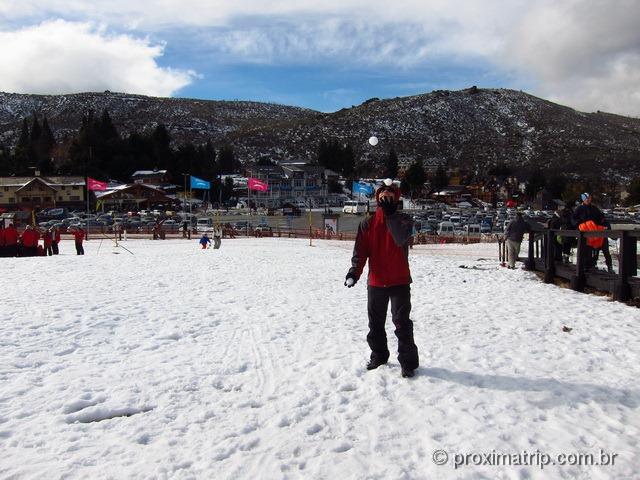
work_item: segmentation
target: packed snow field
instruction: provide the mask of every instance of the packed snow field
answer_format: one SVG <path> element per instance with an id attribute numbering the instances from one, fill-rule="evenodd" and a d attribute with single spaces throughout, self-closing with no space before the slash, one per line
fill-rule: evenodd
<path id="1" fill-rule="evenodd" d="M 293 478 L 412 479 L 639 478 L 640 394 L 636 381 L 640 373 L 640 312 L 633 307 L 541 283 L 533 273 L 498 267 L 496 245 L 420 245 L 411 251 L 413 317 L 421 364 L 414 379 L 402 379 L 394 354 L 388 364 L 368 373 L 364 367 L 369 353 L 367 345 L 366 287 L 364 279 L 351 290 L 343 286 L 353 243 L 278 239 L 224 240 L 220 250 L 200 250 L 195 240 L 150 241 L 134 240 L 124 243 L 133 255 L 105 240 L 88 241 L 84 257 L 74 255 L 72 242 L 63 241 L 58 257 L 2 259 L 3 296 L 0 308 L 0 478 Z M 547 460 L 575 464 L 573 454 L 586 453 L 603 463 L 607 455 L 616 454 L 613 466 L 539 465 Z M 389 319 L 387 330 L 392 353 L 397 346 Z"/>

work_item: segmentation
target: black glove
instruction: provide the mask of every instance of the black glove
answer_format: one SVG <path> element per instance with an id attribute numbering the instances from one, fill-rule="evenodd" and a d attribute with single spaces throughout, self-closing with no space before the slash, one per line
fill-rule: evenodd
<path id="1" fill-rule="evenodd" d="M 349 288 L 353 287 L 357 281 L 357 280 L 354 274 L 350 272 L 346 276 L 344 285 L 348 287 Z"/>
<path id="2" fill-rule="evenodd" d="M 381 208 L 382 209 L 385 215 L 391 215 L 396 212 L 397 208 L 397 202 L 389 197 L 384 197 L 379 200 L 380 209 Z"/>

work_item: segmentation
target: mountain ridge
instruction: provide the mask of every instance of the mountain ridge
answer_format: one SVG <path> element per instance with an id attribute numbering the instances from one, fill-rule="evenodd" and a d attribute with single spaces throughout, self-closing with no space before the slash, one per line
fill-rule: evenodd
<path id="1" fill-rule="evenodd" d="M 329 113 L 299 107 L 260 102 L 151 97 L 133 94 L 107 92 L 97 93 L 89 92 L 66 95 L 39 95 L 0 93 L 0 144 L 15 146 L 23 119 L 35 113 L 46 117 L 58 141 L 77 132 L 83 115 L 90 109 L 99 114 L 106 108 L 121 135 L 151 130 L 161 123 L 166 126 L 175 144 L 212 142 L 216 146 L 231 143 L 239 160 L 245 163 L 267 157 L 277 161 L 293 160 L 308 161 L 315 159 L 319 141 L 333 139 L 352 146 L 357 157 L 363 162 L 379 163 L 392 147 L 401 158 L 410 160 L 436 158 L 445 160 L 449 166 L 482 171 L 501 162 L 519 169 L 541 168 L 579 177 L 603 176 L 612 181 L 624 181 L 640 173 L 640 119 L 604 112 L 584 113 L 517 90 L 472 88 L 457 91 L 441 90 L 405 97 L 367 100 L 359 105 Z M 367 140 L 371 135 L 377 135 L 381 142 L 376 149 L 368 145 Z"/>

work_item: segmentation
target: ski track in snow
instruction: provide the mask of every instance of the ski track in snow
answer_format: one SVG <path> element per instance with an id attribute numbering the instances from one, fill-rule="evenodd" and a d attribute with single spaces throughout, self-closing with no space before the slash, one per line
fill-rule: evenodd
<path id="1" fill-rule="evenodd" d="M 72 242 L 62 241 L 61 255 L 49 258 L 2 259 L 4 293 L 0 308 L 0 478 L 299 478 L 434 479 L 638 478 L 640 338 L 639 309 L 542 283 L 533 273 L 497 267 L 497 245 L 418 245 L 411 251 L 413 320 L 421 364 L 414 379 L 402 379 L 394 353 L 397 346 L 390 317 L 387 324 L 391 362 L 370 373 L 363 368 L 368 357 L 365 280 L 349 290 L 343 286 L 353 243 L 280 239 L 224 240 L 220 250 L 200 250 L 195 241 L 126 241 L 133 254 L 88 241 L 85 257 L 74 256 Z M 434 465 L 431 454 L 438 449 L 453 453 L 558 453 L 597 452 L 599 448 L 619 454 L 614 467 L 594 466 L 472 466 Z M 563 324 L 574 328 L 570 334 L 562 332 Z"/>

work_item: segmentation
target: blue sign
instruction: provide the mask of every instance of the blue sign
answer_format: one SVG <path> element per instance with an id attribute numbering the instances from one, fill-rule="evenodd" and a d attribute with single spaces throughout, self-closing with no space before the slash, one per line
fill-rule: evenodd
<path id="1" fill-rule="evenodd" d="M 193 176 L 190 176 L 191 182 L 191 188 L 194 189 L 210 189 L 210 182 L 204 180 Z"/>
<path id="2" fill-rule="evenodd" d="M 374 191 L 373 187 L 370 184 L 357 182 L 354 181 L 352 185 L 352 193 L 355 194 L 373 195 Z"/>

